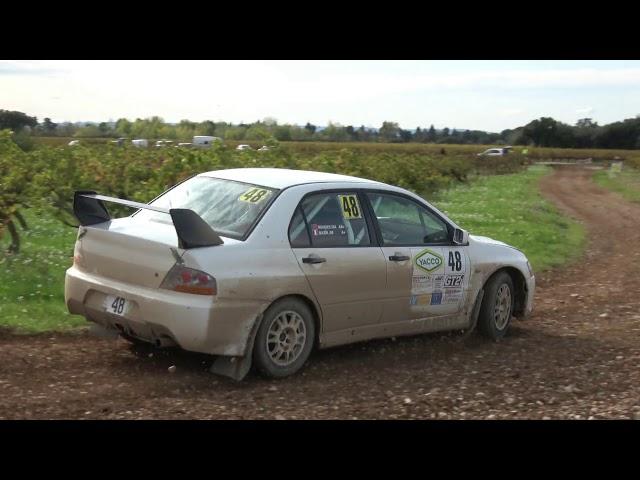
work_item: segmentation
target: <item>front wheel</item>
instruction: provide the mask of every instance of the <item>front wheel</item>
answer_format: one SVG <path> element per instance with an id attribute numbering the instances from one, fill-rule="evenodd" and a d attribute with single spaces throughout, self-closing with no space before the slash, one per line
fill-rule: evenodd
<path id="1" fill-rule="evenodd" d="M 485 292 L 480 311 L 478 321 L 478 328 L 483 335 L 493 340 L 497 340 L 505 336 L 511 321 L 515 298 L 513 281 L 508 273 L 504 272 L 499 272 L 492 277 L 487 283 L 485 287 Z"/>
<path id="2" fill-rule="evenodd" d="M 264 375 L 269 377 L 282 378 L 293 374 L 300 370 L 310 355 L 315 337 L 315 326 L 312 312 L 305 303 L 297 299 L 290 298 L 279 301 L 268 308 L 257 333 L 254 345 L 254 357 L 257 368 Z"/>

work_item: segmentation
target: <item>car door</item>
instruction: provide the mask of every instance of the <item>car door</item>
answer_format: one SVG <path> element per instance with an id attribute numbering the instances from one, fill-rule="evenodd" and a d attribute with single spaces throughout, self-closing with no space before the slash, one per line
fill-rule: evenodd
<path id="1" fill-rule="evenodd" d="M 453 228 L 435 212 L 407 196 L 390 192 L 368 192 L 365 197 L 373 214 L 376 230 L 387 265 L 387 298 L 381 319 L 384 324 L 437 317 L 449 317 L 461 312 L 468 289 L 470 268 L 467 247 L 452 244 Z"/>
<path id="2" fill-rule="evenodd" d="M 306 276 L 322 310 L 323 318 L 323 333 L 333 332 L 376 324 L 380 318 L 386 286 L 386 263 L 381 250 L 377 245 L 371 232 L 370 219 L 366 218 L 361 207 L 361 197 L 356 191 L 319 191 L 305 196 L 297 208 L 290 224 L 289 233 L 290 244 L 301 268 Z"/>

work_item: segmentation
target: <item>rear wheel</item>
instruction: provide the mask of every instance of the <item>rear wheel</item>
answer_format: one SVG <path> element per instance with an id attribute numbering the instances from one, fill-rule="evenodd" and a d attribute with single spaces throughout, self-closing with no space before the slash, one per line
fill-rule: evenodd
<path id="1" fill-rule="evenodd" d="M 315 326 L 312 313 L 305 303 L 297 299 L 289 298 L 277 302 L 268 308 L 264 316 L 255 340 L 253 353 L 256 367 L 264 376 L 279 378 L 291 375 L 300 370 L 310 355 L 315 337 Z"/>
<path id="2" fill-rule="evenodd" d="M 256 366 L 261 373 L 267 377 L 280 378 L 292 375 L 302 368 L 311 353 L 316 334 L 315 325 L 311 311 L 305 303 L 295 298 L 288 298 L 279 301 L 270 306 L 265 313 L 254 344 L 253 356 Z"/>
<path id="3" fill-rule="evenodd" d="M 497 340 L 503 337 L 506 333 L 510 324 L 513 311 L 515 295 L 513 282 L 509 274 L 505 272 L 498 272 L 487 282 L 478 320 L 478 328 L 483 335 L 493 340 Z"/>

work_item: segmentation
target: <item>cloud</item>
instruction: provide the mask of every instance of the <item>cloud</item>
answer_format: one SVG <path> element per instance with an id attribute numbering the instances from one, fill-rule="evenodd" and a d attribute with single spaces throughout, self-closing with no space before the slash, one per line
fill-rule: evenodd
<path id="1" fill-rule="evenodd" d="M 0 61 L 0 75 L 50 75 L 62 72 L 63 70 L 59 68 L 43 66 L 36 61 Z"/>
<path id="2" fill-rule="evenodd" d="M 576 113 L 580 114 L 584 114 L 586 115 L 590 114 L 594 112 L 594 108 L 592 107 L 583 107 L 585 108 L 580 108 L 576 110 Z"/>

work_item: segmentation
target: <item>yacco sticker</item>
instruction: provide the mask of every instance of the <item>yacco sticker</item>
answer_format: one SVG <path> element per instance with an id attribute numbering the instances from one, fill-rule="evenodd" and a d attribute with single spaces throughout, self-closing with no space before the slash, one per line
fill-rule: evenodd
<path id="1" fill-rule="evenodd" d="M 416 256 L 415 261 L 415 265 L 421 269 L 427 272 L 432 272 L 440 268 L 443 263 L 443 257 L 439 254 L 429 249 L 425 249 Z"/>
<path id="2" fill-rule="evenodd" d="M 440 305 L 442 302 L 443 293 L 439 291 L 438 292 L 434 292 L 431 294 L 431 298 L 430 305 Z"/>
<path id="3" fill-rule="evenodd" d="M 271 194 L 269 190 L 253 187 L 248 190 L 239 197 L 238 200 L 241 201 L 256 204 L 261 202 L 265 199 Z"/>
<path id="4" fill-rule="evenodd" d="M 346 220 L 357 219 L 362 218 L 362 216 L 358 201 L 356 195 L 338 195 L 339 200 L 341 205 L 343 216 Z"/>

